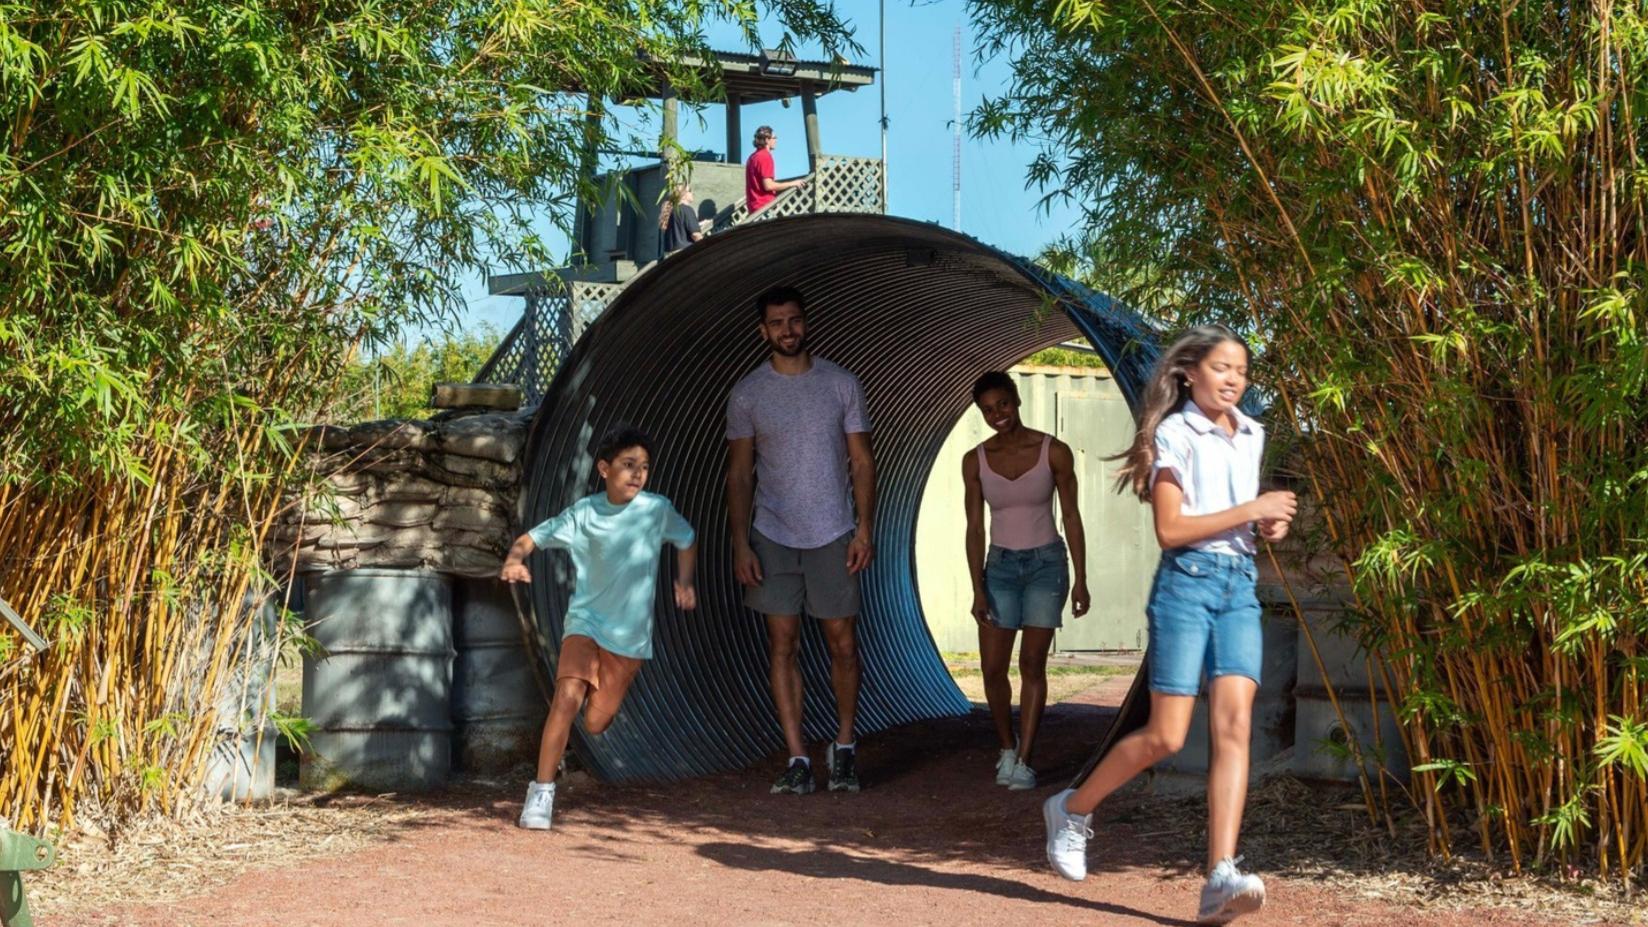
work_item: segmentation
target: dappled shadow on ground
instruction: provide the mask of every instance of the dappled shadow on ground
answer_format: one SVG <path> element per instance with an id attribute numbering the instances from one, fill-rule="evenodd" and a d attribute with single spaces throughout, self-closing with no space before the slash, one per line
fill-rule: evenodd
<path id="1" fill-rule="evenodd" d="M 861 739 L 858 770 L 865 789 L 856 795 L 822 790 L 822 755 L 814 756 L 821 791 L 809 796 L 770 795 L 770 782 L 782 770 L 783 758 L 776 756 L 756 768 L 679 783 L 660 785 L 616 785 L 572 782 L 558 801 L 558 821 L 591 825 L 596 833 L 685 826 L 693 833 L 715 834 L 748 843 L 803 841 L 834 849 L 892 853 L 912 861 L 958 860 L 1014 868 L 1038 864 L 1042 854 L 1041 800 L 1064 786 L 1080 768 L 1092 744 L 1110 722 L 1111 709 L 1066 703 L 1049 710 L 1036 763 L 1042 787 L 1028 792 L 1010 792 L 994 784 L 995 745 L 987 717 L 979 712 L 967 717 L 923 722 Z"/>
<path id="2" fill-rule="evenodd" d="M 769 788 L 784 759 L 776 755 L 754 768 L 677 783 L 606 785 L 576 774 L 562 781 L 551 833 L 526 832 L 514 826 L 529 769 L 505 777 L 461 779 L 434 795 L 340 795 L 314 799 L 318 807 L 381 809 L 386 821 L 371 834 L 376 847 L 299 869 L 253 871 L 225 890 L 185 903 L 127 908 L 53 922 L 141 927 L 217 924 L 234 927 L 268 923 L 269 902 L 300 887 L 322 905 L 292 927 L 339 923 L 396 925 L 463 910 L 474 924 L 537 925 L 544 904 L 591 924 L 672 916 L 677 923 L 789 923 L 802 895 L 846 905 L 843 923 L 976 924 L 1031 918 L 1032 923 L 1077 917 L 1089 923 L 1179 925 L 1194 907 L 1205 843 L 1198 798 L 1164 797 L 1142 787 L 1125 790 L 1100 809 L 1090 850 L 1088 882 L 1067 883 L 1048 871 L 1039 804 L 1064 786 L 1105 731 L 1128 680 L 1049 708 L 1035 762 L 1044 785 L 1029 792 L 1010 792 L 993 784 L 996 747 L 986 713 L 925 722 L 862 738 L 860 794 L 770 795 Z M 1275 804 L 1356 818 L 1318 795 L 1260 788 L 1244 846 L 1276 845 L 1249 858 L 1261 872 L 1344 870 L 1347 863 L 1378 872 L 1379 856 L 1345 855 L 1346 839 L 1279 832 Z M 1278 890 L 1271 919 L 1279 923 L 1448 924 L 1526 923 L 1497 912 L 1458 917 L 1373 906 L 1340 897 L 1343 881 L 1329 891 Z M 1342 918 L 1317 921 L 1317 905 L 1330 896 Z M 461 886 L 431 881 L 430 872 L 463 873 Z M 358 922 L 352 914 L 381 900 L 385 908 Z M 1410 857 L 1386 854 L 1382 866 L 1404 866 Z M 602 889 L 568 896 L 567 883 Z M 1375 832 L 1362 818 L 1359 833 Z"/>
<path id="3" fill-rule="evenodd" d="M 578 773 L 563 780 L 556 801 L 556 830 L 580 832 L 579 845 L 561 851 L 622 860 L 629 845 L 660 828 L 683 829 L 708 841 L 756 844 L 799 841 L 841 851 L 896 855 L 909 862 L 963 861 L 1012 869 L 1045 868 L 1040 802 L 1070 782 L 1114 717 L 1113 707 L 1073 700 L 1048 707 L 1034 760 L 1041 786 L 1033 791 L 1011 792 L 994 784 L 995 743 L 987 713 L 921 722 L 861 738 L 859 752 L 860 794 L 824 791 L 822 748 L 812 751 L 821 789 L 810 796 L 770 795 L 770 781 L 782 771 L 783 757 L 775 756 L 753 768 L 674 783 L 600 783 Z M 387 807 L 418 806 L 431 812 L 396 823 L 381 836 L 390 842 L 451 825 L 455 817 L 512 828 L 529 768 L 512 777 L 466 778 L 434 794 L 319 797 L 314 804 L 374 802 Z M 1126 852 L 1106 854 L 1105 866 L 1155 866 L 1162 860 L 1132 839 L 1116 841 Z M 1112 685 L 1114 702 L 1125 689 L 1125 678 Z"/>
<path id="4" fill-rule="evenodd" d="M 854 795 L 822 791 L 809 796 L 771 795 L 768 788 L 784 762 L 779 755 L 749 769 L 675 783 L 600 784 L 578 774 L 564 782 L 557 800 L 554 854 L 588 861 L 645 864 L 648 846 L 662 839 L 682 845 L 709 864 L 737 870 L 953 891 L 1047 908 L 1049 914 L 1104 915 L 1112 922 L 1186 923 L 1121 903 L 1138 901 L 1108 895 L 1106 876 L 1181 882 L 1191 905 L 1205 860 L 1205 804 L 1197 787 L 1166 794 L 1145 780 L 1112 797 L 1095 817 L 1087 883 L 1077 886 L 1049 877 L 1039 805 L 1078 772 L 1112 719 L 1126 679 L 1113 692 L 1049 707 L 1035 764 L 1042 785 L 1029 792 L 1010 792 L 993 784 L 995 745 L 987 713 L 923 722 L 862 738 L 859 768 L 865 791 Z M 1391 834 L 1370 822 L 1354 788 L 1314 787 L 1283 779 L 1253 786 L 1241 844 L 1249 865 L 1264 874 L 1314 880 L 1338 891 L 1350 879 L 1411 886 L 1392 897 L 1419 898 L 1430 893 L 1411 888 L 1424 878 L 1451 881 L 1423 857 L 1423 834 Z M 443 813 L 405 824 L 407 833 L 450 826 L 454 816 L 491 831 L 513 832 L 524 780 L 467 780 L 439 795 L 418 800 Z M 813 750 L 815 768 L 822 769 L 822 750 Z"/>
<path id="5" fill-rule="evenodd" d="M 812 751 L 821 791 L 809 796 L 771 795 L 770 782 L 782 769 L 783 757 L 776 755 L 751 768 L 674 783 L 600 783 L 578 773 L 563 780 L 556 802 L 556 829 L 581 839 L 556 851 L 614 861 L 639 858 L 632 847 L 659 831 L 685 832 L 687 842 L 705 845 L 765 847 L 760 853 L 790 853 L 799 844 L 915 864 L 963 863 L 1023 871 L 1047 872 L 1040 804 L 1078 773 L 1111 722 L 1129 680 L 1119 676 L 1074 699 L 1048 706 L 1034 760 L 1040 787 L 1013 793 L 993 784 L 996 745 L 987 713 L 925 721 L 861 738 L 859 766 L 864 791 L 854 795 L 823 790 L 821 747 Z M 1252 865 L 1264 871 L 1288 870 L 1300 874 L 1389 871 L 1398 843 L 1357 815 L 1348 793 L 1280 791 L 1257 786 L 1243 840 Z M 1200 877 L 1205 849 L 1204 805 L 1199 794 L 1158 795 L 1143 781 L 1113 797 L 1096 815 L 1088 862 L 1091 873 L 1148 869 L 1185 877 Z M 314 804 L 376 802 L 391 807 L 411 804 L 431 811 L 394 824 L 382 838 L 393 842 L 467 818 L 480 825 L 513 828 L 529 768 L 512 776 L 461 779 L 435 795 L 321 796 Z M 1292 805 L 1310 806 L 1315 833 L 1290 834 L 1300 811 Z"/>
<path id="6" fill-rule="evenodd" d="M 1011 900 L 1064 906 L 1088 912 L 1128 916 L 1171 927 L 1187 927 L 1194 922 L 1161 917 L 1124 906 L 1050 891 L 1018 880 L 969 872 L 947 872 L 887 859 L 875 858 L 824 848 L 795 851 L 778 850 L 741 843 L 712 842 L 700 845 L 696 851 L 703 857 L 730 868 L 760 872 L 767 871 L 787 873 L 818 879 L 852 879 L 892 887 L 922 887 L 987 894 Z"/>

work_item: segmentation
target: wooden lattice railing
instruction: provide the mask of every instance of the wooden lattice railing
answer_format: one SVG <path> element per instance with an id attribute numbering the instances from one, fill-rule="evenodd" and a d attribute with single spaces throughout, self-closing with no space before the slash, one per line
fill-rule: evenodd
<path id="1" fill-rule="evenodd" d="M 808 183 L 804 186 L 783 191 L 764 208 L 753 214 L 749 212 L 746 200 L 740 199 L 717 215 L 706 235 L 753 222 L 793 215 L 848 212 L 881 213 L 885 211 L 881 196 L 883 164 L 879 159 L 833 156 L 826 156 L 819 163 L 815 172 L 806 176 Z"/>

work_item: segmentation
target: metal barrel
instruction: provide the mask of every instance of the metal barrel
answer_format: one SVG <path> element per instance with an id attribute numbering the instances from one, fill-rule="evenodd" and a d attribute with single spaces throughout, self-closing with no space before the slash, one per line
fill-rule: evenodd
<path id="1" fill-rule="evenodd" d="M 1291 768 L 1303 780 L 1358 781 L 1356 753 L 1360 752 L 1365 771 L 1375 778 L 1381 769 L 1402 783 L 1407 781 L 1409 762 L 1398 721 L 1388 701 L 1384 675 L 1359 642 L 1342 626 L 1343 608 L 1350 600 L 1349 591 L 1330 588 L 1301 601 L 1301 609 L 1322 661 L 1319 667 L 1305 638 L 1306 628 L 1299 627 L 1298 664 L 1296 747 Z M 1330 685 L 1335 699 L 1329 698 Z"/>
<path id="2" fill-rule="evenodd" d="M 259 728 L 223 736 L 214 744 L 208 761 L 203 786 L 206 793 L 224 801 L 266 800 L 274 795 L 276 759 L 279 734 L 273 723 L 266 723 Z"/>
<path id="3" fill-rule="evenodd" d="M 547 708 L 525 646 L 516 605 L 506 584 L 494 579 L 458 579 L 454 592 L 456 658 L 453 671 L 452 712 L 456 765 L 467 772 L 503 772 L 535 756 Z"/>
<path id="4" fill-rule="evenodd" d="M 1260 672 L 1261 680 L 1253 707 L 1249 767 L 1251 778 L 1282 770 L 1296 741 L 1294 695 L 1297 678 L 1297 621 L 1281 588 L 1261 582 L 1256 590 L 1262 607 L 1263 655 Z M 1182 751 L 1155 765 L 1155 785 L 1163 791 L 1201 789 L 1211 760 L 1211 738 L 1208 720 L 1208 697 L 1205 683 L 1194 707 L 1190 729 Z"/>
<path id="5" fill-rule="evenodd" d="M 438 574 L 420 571 L 362 569 L 306 574 L 306 623 L 323 654 L 304 658 L 302 710 L 314 727 L 300 760 L 300 785 L 308 789 L 329 790 L 349 785 L 384 790 L 422 790 L 443 785 L 451 769 L 451 689 L 453 657 L 450 580 Z"/>
<path id="6" fill-rule="evenodd" d="M 274 794 L 278 733 L 270 719 L 275 706 L 274 671 L 277 659 L 278 631 L 282 608 L 291 608 L 296 597 L 279 591 L 261 594 L 248 591 L 241 605 L 252 618 L 244 644 L 232 655 L 233 665 L 219 697 L 217 726 L 202 785 L 204 793 L 224 801 L 265 800 Z"/>
<path id="7" fill-rule="evenodd" d="M 1131 403 L 1141 393 L 1155 355 L 1155 331 L 1124 306 L 978 241 L 927 223 L 872 215 L 829 214 L 776 219 L 718 233 L 634 279 L 584 333 L 554 377 L 530 428 L 521 509 L 524 525 L 548 518 L 594 489 L 594 446 L 611 426 L 623 421 L 651 431 L 657 451 L 649 488 L 669 497 L 700 533 L 699 609 L 681 615 L 659 582 L 654 659 L 639 675 L 613 727 L 598 737 L 576 733 L 572 749 L 596 776 L 611 779 L 672 779 L 742 767 L 783 748 L 770 697 L 765 623 L 744 608 L 728 545 L 724 488 L 726 398 L 734 383 L 767 358 L 755 325 L 754 297 L 777 283 L 799 286 L 807 296 L 809 343 L 817 355 L 841 365 L 861 379 L 874 425 L 878 489 L 874 563 L 861 577 L 859 730 L 862 734 L 972 710 L 945 668 L 922 613 L 915 575 L 915 525 L 926 481 L 947 435 L 971 401 L 969 388 L 978 375 L 1076 335 L 1088 336 Z M 801 647 L 806 732 L 817 741 L 835 734 L 828 652 L 815 621 L 804 620 Z M 532 608 L 553 648 L 559 641 L 572 578 L 564 556 L 533 556 Z"/>

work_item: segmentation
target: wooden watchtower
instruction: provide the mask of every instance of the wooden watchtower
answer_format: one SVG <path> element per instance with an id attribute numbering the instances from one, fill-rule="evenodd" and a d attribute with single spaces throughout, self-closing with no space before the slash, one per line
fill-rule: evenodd
<path id="1" fill-rule="evenodd" d="M 842 63 L 802 60 L 767 50 L 759 55 L 716 51 L 710 59 L 686 63 L 699 69 L 703 84 L 722 88 L 726 130 L 724 151 L 687 151 L 684 172 L 692 184 L 701 223 L 708 234 L 774 217 L 821 213 L 885 213 L 884 164 L 878 159 L 825 154 L 817 100 L 835 91 L 854 91 L 874 84 L 875 68 Z M 670 158 L 678 155 L 679 97 L 661 77 L 643 95 L 660 103 L 664 119 L 657 152 L 617 152 L 653 161 L 599 175 L 596 186 L 604 192 L 599 203 L 581 204 L 572 264 L 548 272 L 493 276 L 488 282 L 491 295 L 520 295 L 525 301 L 523 315 L 479 374 L 476 380 L 519 384 L 530 404 L 541 397 L 556 367 L 583 331 L 634 278 L 662 266 L 662 238 L 657 219 L 670 177 Z M 788 109 L 792 100 L 800 101 L 809 184 L 785 191 L 759 212 L 751 214 L 744 201 L 744 105 L 779 100 Z M 787 134 L 782 119 L 773 121 L 780 135 Z"/>

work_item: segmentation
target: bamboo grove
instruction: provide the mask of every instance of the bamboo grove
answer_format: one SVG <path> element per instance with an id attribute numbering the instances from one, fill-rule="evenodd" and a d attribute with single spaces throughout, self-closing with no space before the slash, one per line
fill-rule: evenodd
<path id="1" fill-rule="evenodd" d="M 247 698 L 248 661 L 273 659 L 258 604 L 283 578 L 263 574 L 265 531 L 294 480 L 302 423 L 322 414 L 352 352 L 405 326 L 449 320 L 466 274 L 550 263 L 538 230 L 544 220 L 566 224 L 577 197 L 594 195 L 586 178 L 615 123 L 590 101 L 622 98 L 661 68 L 689 100 L 703 75 L 665 65 L 701 48 L 700 28 L 712 18 L 753 26 L 770 13 L 792 34 L 851 49 L 851 39 L 828 11 L 806 0 L 697 4 L 650 0 L 436 0 L 309 3 L 290 0 L 0 0 L 0 594 L 51 641 L 36 655 L 7 629 L 0 632 L 0 818 L 36 832 L 86 819 L 115 828 L 135 813 L 176 811 L 190 806 L 212 747 L 262 709 Z"/>
<path id="2" fill-rule="evenodd" d="M 1088 235 L 1078 244 L 1099 284 L 1170 323 L 1219 319 L 1253 335 L 1257 384 L 1269 396 L 1274 430 L 1294 433 L 1301 487 L 1321 510 L 1321 543 L 1341 560 L 1356 597 L 1355 628 L 1386 666 L 1375 694 L 1398 710 L 1433 850 L 1445 854 L 1465 840 L 1515 867 L 1584 862 L 1617 879 L 1639 877 L 1648 861 L 1648 292 L 1647 25 L 1642 4 L 1348 0 L 1285 2 L 1137 0 L 973 0 L 987 52 L 1011 58 L 1015 84 L 974 113 L 975 129 L 1049 139 L 1034 179 L 1087 207 Z"/>

